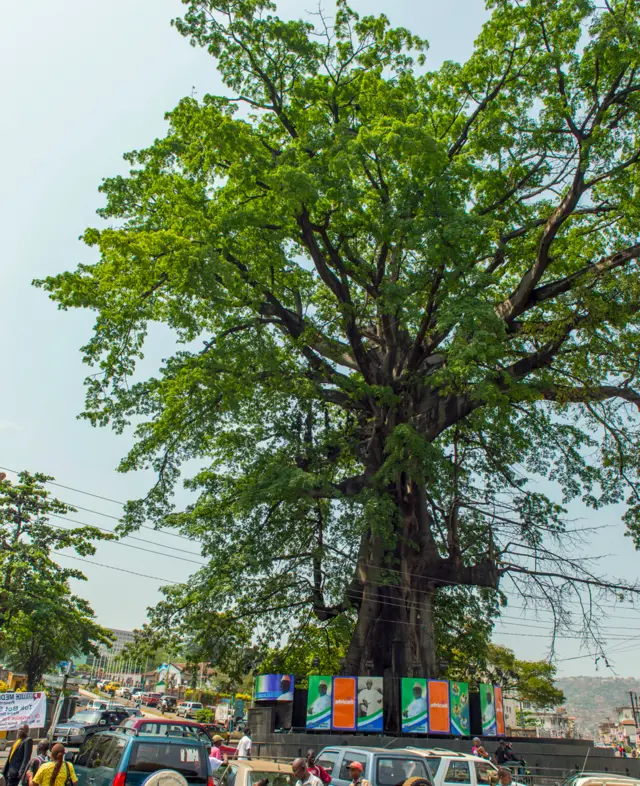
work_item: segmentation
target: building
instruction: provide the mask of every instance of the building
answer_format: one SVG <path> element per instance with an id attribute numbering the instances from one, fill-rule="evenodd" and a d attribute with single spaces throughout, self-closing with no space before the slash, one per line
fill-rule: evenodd
<path id="1" fill-rule="evenodd" d="M 513 696 L 505 696 L 503 703 L 506 735 L 522 737 L 567 738 L 574 738 L 576 733 L 575 728 L 575 717 L 569 715 L 565 707 L 551 708 L 537 708 L 530 702 L 519 699 Z"/>

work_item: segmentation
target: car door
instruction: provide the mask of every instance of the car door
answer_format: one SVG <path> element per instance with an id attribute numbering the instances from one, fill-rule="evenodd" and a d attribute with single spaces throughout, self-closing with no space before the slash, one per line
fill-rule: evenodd
<path id="1" fill-rule="evenodd" d="M 475 781 L 473 786 L 491 786 L 490 774 L 493 773 L 494 777 L 494 783 L 496 782 L 497 774 L 497 769 L 490 761 L 473 761 L 472 773 L 472 777 Z"/>
<path id="2" fill-rule="evenodd" d="M 471 786 L 471 769 L 469 760 L 461 760 L 451 759 L 445 772 L 443 782 L 444 786 Z"/>
<path id="3" fill-rule="evenodd" d="M 398 755 L 390 754 L 376 754 L 374 758 L 375 762 L 375 771 L 369 776 L 369 780 L 376 786 L 402 786 L 407 779 L 414 777 L 419 777 L 430 781 L 430 772 L 426 762 L 423 757 L 419 756 L 410 757 L 405 754 Z"/>
<path id="4" fill-rule="evenodd" d="M 337 766 L 340 755 L 340 751 L 333 749 L 323 749 L 316 760 L 316 764 L 326 770 L 329 775 L 333 778 L 338 775 L 339 771 Z"/>
<path id="5" fill-rule="evenodd" d="M 370 755 L 360 751 L 347 749 L 343 751 L 343 756 L 341 761 L 337 779 L 332 779 L 340 786 L 348 786 L 351 782 L 351 778 L 348 765 L 354 761 L 359 761 L 363 767 L 363 777 L 371 781 L 373 785 L 371 768 L 369 764 Z"/>

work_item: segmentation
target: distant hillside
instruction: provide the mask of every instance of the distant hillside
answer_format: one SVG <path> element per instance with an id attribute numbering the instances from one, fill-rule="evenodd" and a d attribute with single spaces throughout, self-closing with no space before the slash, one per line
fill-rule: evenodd
<path id="1" fill-rule="evenodd" d="M 616 707 L 625 706 L 630 706 L 629 690 L 640 694 L 640 679 L 626 678 L 568 677 L 555 680 L 556 684 L 564 693 L 566 698 L 565 705 L 571 714 L 575 715 L 578 728 L 584 736 L 596 735 L 598 723 L 607 719 L 607 715 L 614 721 Z"/>

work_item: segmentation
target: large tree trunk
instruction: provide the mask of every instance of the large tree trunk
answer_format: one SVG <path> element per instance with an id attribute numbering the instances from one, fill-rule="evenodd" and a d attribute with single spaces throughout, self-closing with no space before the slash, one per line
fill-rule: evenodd
<path id="1" fill-rule="evenodd" d="M 398 504 L 397 530 L 393 539 L 370 535 L 363 540 L 357 568 L 357 577 L 360 587 L 358 618 L 344 663 L 344 674 L 384 676 L 384 698 L 385 730 L 400 731 L 400 677 L 422 677 L 433 678 L 439 676 L 434 620 L 434 602 L 438 587 L 456 584 L 497 587 L 499 576 L 495 563 L 487 562 L 471 566 L 463 564 L 455 537 L 449 541 L 449 557 L 442 557 L 434 540 L 424 490 L 409 481 L 404 487 L 398 484 L 392 493 Z"/>

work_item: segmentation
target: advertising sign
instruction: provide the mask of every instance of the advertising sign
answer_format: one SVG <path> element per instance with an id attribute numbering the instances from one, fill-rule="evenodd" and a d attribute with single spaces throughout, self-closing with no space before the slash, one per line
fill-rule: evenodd
<path id="1" fill-rule="evenodd" d="M 10 731 L 19 729 L 22 725 L 26 724 L 32 728 L 45 728 L 46 696 L 44 692 L 20 693 L 0 693 L 0 731 Z"/>
<path id="2" fill-rule="evenodd" d="M 494 700 L 495 706 L 496 728 L 496 734 L 499 736 L 505 736 L 505 722 L 504 713 L 503 694 L 502 687 L 498 686 L 494 686 Z"/>
<path id="3" fill-rule="evenodd" d="M 451 731 L 454 735 L 465 736 L 470 735 L 469 684 L 465 682 L 450 682 L 450 707 Z"/>
<path id="4" fill-rule="evenodd" d="M 333 677 L 329 676 L 310 675 L 309 681 L 307 704 L 306 729 L 331 730 L 331 707 L 332 685 Z"/>
<path id="5" fill-rule="evenodd" d="M 428 700 L 429 732 L 439 734 L 449 734 L 451 729 L 450 720 L 449 682 L 445 680 L 428 680 Z"/>
<path id="6" fill-rule="evenodd" d="M 334 677 L 332 688 L 332 718 L 331 725 L 333 730 L 346 731 L 355 731 L 357 719 L 356 704 L 356 689 L 357 681 L 355 677 Z"/>
<path id="7" fill-rule="evenodd" d="M 223 725 L 228 722 L 230 711 L 230 704 L 218 704 L 215 709 L 215 723 Z"/>
<path id="8" fill-rule="evenodd" d="M 401 678 L 401 701 L 402 731 L 405 732 L 426 734 L 428 730 L 427 680 L 420 678 Z"/>
<path id="9" fill-rule="evenodd" d="M 365 677 L 358 677 L 358 691 L 357 702 L 358 712 L 357 727 L 358 731 L 383 731 L 383 677 L 375 677 L 367 676 Z"/>
<path id="10" fill-rule="evenodd" d="M 482 719 L 482 732 L 484 736 L 496 736 L 496 720 L 494 696 L 493 686 L 488 684 L 479 683 L 480 700 Z"/>
<path id="11" fill-rule="evenodd" d="M 293 675 L 268 674 L 256 676 L 254 697 L 256 701 L 293 701 L 293 696 L 295 679 Z"/>

